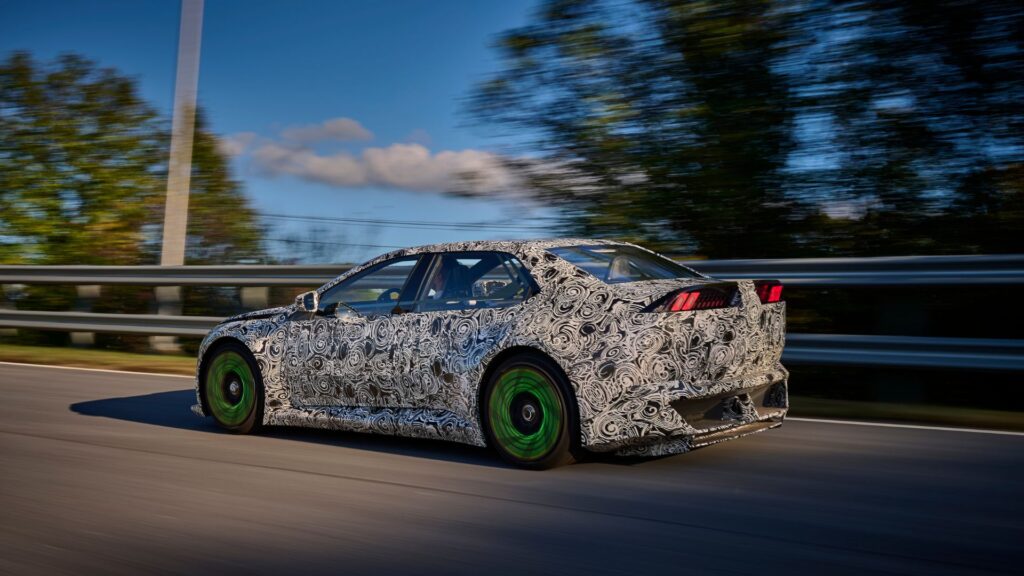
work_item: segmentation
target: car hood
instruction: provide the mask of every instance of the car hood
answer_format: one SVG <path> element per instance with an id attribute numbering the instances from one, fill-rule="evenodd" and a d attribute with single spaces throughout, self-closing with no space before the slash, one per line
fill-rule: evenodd
<path id="1" fill-rule="evenodd" d="M 252 320 L 270 318 L 283 314 L 292 312 L 294 308 L 294 305 L 288 306 L 276 307 L 253 311 L 232 316 L 226 319 L 221 323 L 233 322 L 243 320 Z"/>

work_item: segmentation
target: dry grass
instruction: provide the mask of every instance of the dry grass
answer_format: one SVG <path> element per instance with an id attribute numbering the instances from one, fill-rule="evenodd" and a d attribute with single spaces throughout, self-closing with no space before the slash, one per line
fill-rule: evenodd
<path id="1" fill-rule="evenodd" d="M 1024 413 L 1018 412 L 990 410 L 974 408 L 915 404 L 902 404 L 859 401 L 838 400 L 804 397 L 790 397 L 791 408 L 789 414 L 793 416 L 881 421 L 1013 430 L 1019 431 L 1024 430 Z"/>
<path id="2" fill-rule="evenodd" d="M 194 375 L 196 361 L 194 357 L 179 355 L 143 354 L 85 348 L 32 346 L 5 344 L 0 344 L 0 361 L 53 365 L 109 369 L 113 370 Z"/>

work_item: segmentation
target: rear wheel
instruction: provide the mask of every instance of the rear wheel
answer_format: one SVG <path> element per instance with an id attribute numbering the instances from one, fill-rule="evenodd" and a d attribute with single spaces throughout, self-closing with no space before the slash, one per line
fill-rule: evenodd
<path id="1" fill-rule="evenodd" d="M 263 387 L 258 368 L 249 350 L 239 343 L 229 342 L 215 349 L 207 362 L 203 372 L 203 393 L 207 409 L 221 427 L 237 433 L 249 433 L 257 431 L 262 422 L 263 408 Z"/>
<path id="2" fill-rule="evenodd" d="M 574 462 L 572 448 L 574 432 L 578 427 L 567 382 L 551 361 L 539 356 L 523 355 L 507 359 L 491 374 L 483 398 L 482 411 L 487 440 L 505 460 L 522 467 L 534 469 L 544 469 Z"/>

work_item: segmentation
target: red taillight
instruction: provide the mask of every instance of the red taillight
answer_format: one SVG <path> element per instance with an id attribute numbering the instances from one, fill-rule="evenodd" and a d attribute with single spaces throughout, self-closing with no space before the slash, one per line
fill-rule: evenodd
<path id="1" fill-rule="evenodd" d="M 677 312 L 729 307 L 733 305 L 736 292 L 735 285 L 709 285 L 685 290 L 672 295 L 662 304 L 655 303 L 648 311 Z"/>
<path id="2" fill-rule="evenodd" d="M 755 290 L 761 302 L 765 304 L 777 303 L 782 301 L 783 284 L 776 280 L 759 280 L 755 282 Z"/>
<path id="3" fill-rule="evenodd" d="M 681 311 L 686 311 L 694 309 L 696 302 L 700 295 L 699 291 L 679 293 L 672 301 L 668 307 L 668 311 L 676 312 Z"/>

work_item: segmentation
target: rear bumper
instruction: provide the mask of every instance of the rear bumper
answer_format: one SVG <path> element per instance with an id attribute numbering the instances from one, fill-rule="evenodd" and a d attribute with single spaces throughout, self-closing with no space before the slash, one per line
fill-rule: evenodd
<path id="1" fill-rule="evenodd" d="M 622 434 L 616 439 L 586 448 L 599 452 L 613 452 L 620 455 L 658 456 L 685 452 L 693 449 L 752 434 L 780 426 L 788 410 L 788 373 L 779 365 L 779 369 L 742 382 L 721 383 L 708 393 L 700 395 L 683 392 L 644 398 L 649 411 L 655 401 L 660 406 L 660 425 L 651 427 L 627 426 L 621 428 Z"/>
<path id="2" fill-rule="evenodd" d="M 715 431 L 708 431 L 690 435 L 664 438 L 647 444 L 632 445 L 616 450 L 615 454 L 621 456 L 646 456 L 655 457 L 683 453 L 698 448 L 757 433 L 781 426 L 784 419 L 784 415 L 748 423 L 731 425 Z"/>

